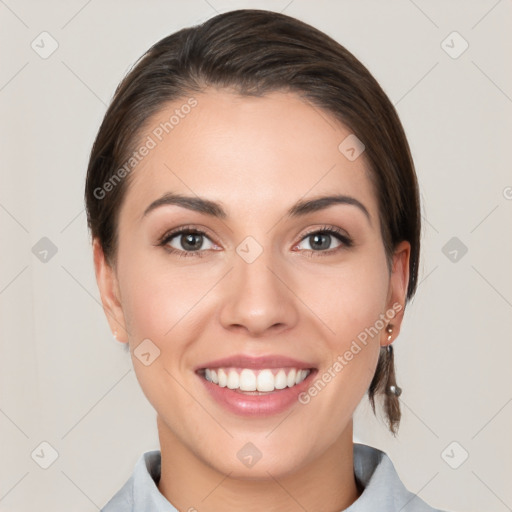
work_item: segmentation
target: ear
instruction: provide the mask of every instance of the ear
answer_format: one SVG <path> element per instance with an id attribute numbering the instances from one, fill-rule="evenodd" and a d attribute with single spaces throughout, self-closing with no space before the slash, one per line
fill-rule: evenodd
<path id="1" fill-rule="evenodd" d="M 93 250 L 96 279 L 100 293 L 103 308 L 113 334 L 117 332 L 117 340 L 124 343 L 128 342 L 125 320 L 120 299 L 119 285 L 115 271 L 106 260 L 102 246 L 96 237 L 93 242 Z"/>
<path id="2" fill-rule="evenodd" d="M 386 311 L 395 313 L 393 317 L 389 319 L 389 325 L 393 331 L 389 333 L 384 328 L 381 340 L 381 346 L 385 346 L 393 342 L 399 334 L 404 314 L 409 278 L 410 243 L 405 240 L 396 246 L 393 256 Z M 391 333 L 391 341 L 387 338 Z"/>

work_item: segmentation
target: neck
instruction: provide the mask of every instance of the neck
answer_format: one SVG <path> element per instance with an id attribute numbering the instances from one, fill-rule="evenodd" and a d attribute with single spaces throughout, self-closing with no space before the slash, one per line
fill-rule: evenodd
<path id="1" fill-rule="evenodd" d="M 178 510 L 208 512 L 222 510 L 226 512 L 245 510 L 261 510 L 286 512 L 311 511 L 339 512 L 347 508 L 359 497 L 361 491 L 357 487 L 353 469 L 352 420 L 335 443 L 317 458 L 299 470 L 277 478 L 269 474 L 269 479 L 255 480 L 231 478 L 205 463 L 177 439 L 158 416 L 157 420 L 161 450 L 161 476 L 158 487 L 163 496 Z"/>

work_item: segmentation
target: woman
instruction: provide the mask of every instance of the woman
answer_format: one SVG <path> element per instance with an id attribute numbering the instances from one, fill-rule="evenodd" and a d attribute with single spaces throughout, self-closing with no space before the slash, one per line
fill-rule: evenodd
<path id="1" fill-rule="evenodd" d="M 419 197 L 413 163 L 403 130 L 392 104 L 364 66 L 344 48 L 320 31 L 288 16 L 266 11 L 241 10 L 219 15 L 196 27 L 181 30 L 154 45 L 122 81 L 102 123 L 90 156 L 85 195 L 98 285 L 108 322 L 117 339 L 129 347 L 138 381 L 157 414 L 160 449 L 142 455 L 131 478 L 106 506 L 104 512 L 197 510 L 434 511 L 404 487 L 385 452 L 353 442 L 352 414 L 366 392 L 375 411 L 375 396 L 382 395 L 391 433 L 396 434 L 400 420 L 399 389 L 394 377 L 392 343 L 399 334 L 406 301 L 413 296 L 417 282 L 420 226 Z"/>

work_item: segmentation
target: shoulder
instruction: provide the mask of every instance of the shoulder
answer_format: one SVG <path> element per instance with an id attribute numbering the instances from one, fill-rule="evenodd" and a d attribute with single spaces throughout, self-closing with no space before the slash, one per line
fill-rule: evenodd
<path id="1" fill-rule="evenodd" d="M 160 478 L 161 462 L 161 452 L 158 450 L 154 450 L 143 453 L 136 464 L 132 475 L 123 486 L 108 502 L 101 510 L 101 512 L 127 512 L 131 511 L 142 512 L 177 512 L 175 508 L 171 505 L 159 491 L 157 486 Z"/>
<path id="2" fill-rule="evenodd" d="M 128 481 L 117 492 L 108 502 L 101 510 L 100 512 L 113 512 L 128 511 L 133 509 L 134 502 L 133 501 L 133 474 Z"/>
<path id="3" fill-rule="evenodd" d="M 444 512 L 430 506 L 417 495 L 409 491 L 404 485 L 399 477 L 389 456 L 384 452 L 378 449 L 364 444 L 354 443 L 354 474 L 363 488 L 362 494 L 345 512 L 362 512 L 366 510 L 378 509 L 382 512 L 390 512 L 398 510 L 402 512 Z"/>

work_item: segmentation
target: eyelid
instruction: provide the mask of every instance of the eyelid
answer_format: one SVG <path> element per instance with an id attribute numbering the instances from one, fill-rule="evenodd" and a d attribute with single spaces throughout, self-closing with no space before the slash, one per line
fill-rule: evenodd
<path id="1" fill-rule="evenodd" d="M 207 236 L 215 245 L 218 245 L 214 241 L 209 231 L 206 227 L 198 225 L 185 225 L 177 228 L 171 229 L 167 231 L 161 236 L 160 236 L 155 245 L 163 245 L 168 242 L 169 239 L 181 234 L 191 232 Z"/>
<path id="2" fill-rule="evenodd" d="M 323 232 L 334 233 L 351 241 L 350 235 L 344 230 L 338 227 L 331 225 L 323 225 L 311 228 L 307 231 L 301 236 L 301 242 L 305 238 L 312 234 L 318 233 L 319 232 Z"/>

